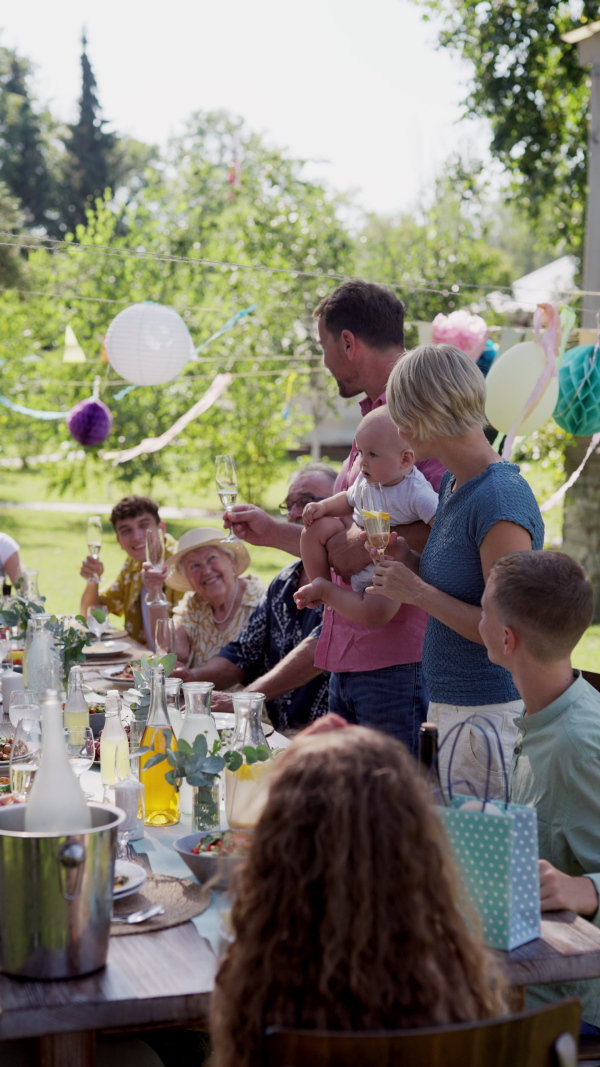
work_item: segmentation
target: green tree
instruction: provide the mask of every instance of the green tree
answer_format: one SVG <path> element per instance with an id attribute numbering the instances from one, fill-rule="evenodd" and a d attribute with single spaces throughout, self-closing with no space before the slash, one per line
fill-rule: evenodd
<path id="1" fill-rule="evenodd" d="M 79 104 L 79 115 L 76 123 L 68 127 L 69 133 L 64 141 L 67 154 L 66 164 L 67 198 L 65 216 L 69 221 L 69 229 L 86 223 L 87 211 L 97 196 L 101 196 L 107 188 L 115 190 L 118 177 L 113 166 L 117 135 L 104 129 L 106 122 L 101 116 L 101 109 L 97 94 L 97 83 L 86 51 L 87 41 L 84 31 L 82 35 L 81 67 L 82 71 L 82 89 Z"/>
<path id="2" fill-rule="evenodd" d="M 140 478 L 148 489 L 156 477 L 171 479 L 185 471 L 190 491 L 212 484 L 214 454 L 224 451 L 237 454 L 244 498 L 259 501 L 266 486 L 278 475 L 287 448 L 296 443 L 301 420 L 287 401 L 304 391 L 322 356 L 313 338 L 312 309 L 331 287 L 326 278 L 299 275 L 294 272 L 349 273 L 353 244 L 336 215 L 336 203 L 320 186 L 302 179 L 302 164 L 271 148 L 234 118 L 220 113 L 194 116 L 184 136 L 174 143 L 160 168 L 150 169 L 142 192 L 120 211 L 110 199 L 97 201 L 75 238 L 88 248 L 63 247 L 58 254 L 43 248 L 29 254 L 27 267 L 31 296 L 0 295 L 0 307 L 5 327 L 0 353 L 6 360 L 5 390 L 11 398 L 41 409 L 64 409 L 90 394 L 94 376 L 101 370 L 105 381 L 115 382 L 115 372 L 99 362 L 102 338 L 115 314 L 128 304 L 150 299 L 180 309 L 197 345 L 206 340 L 235 312 L 256 303 L 257 311 L 214 342 L 173 382 L 158 388 L 137 388 L 118 401 L 113 398 L 125 383 L 105 385 L 102 395 L 116 417 L 108 449 L 125 448 L 164 431 L 200 397 L 217 371 L 228 370 L 236 376 L 222 400 L 167 448 L 115 468 L 114 475 L 124 486 Z M 43 423 L 8 412 L 0 415 L 0 427 L 11 426 L 4 439 L 23 458 L 60 449 L 70 443 L 64 423 Z M 93 451 L 84 462 L 68 460 L 52 466 L 58 484 L 89 476 L 91 466 L 111 474 L 112 468 Z M 89 361 L 74 367 L 61 362 L 65 324 L 71 323 Z M 234 187 L 227 178 L 236 153 L 240 171 Z"/>
<path id="3" fill-rule="evenodd" d="M 29 62 L 8 49 L 0 49 L 0 178 L 20 203 L 24 213 L 24 222 L 29 226 L 52 227 L 52 212 L 54 205 L 55 185 L 49 162 L 48 139 L 51 120 L 49 115 L 38 110 L 31 95 L 28 84 L 31 74 L 31 68 Z"/>
<path id="4" fill-rule="evenodd" d="M 491 243 L 494 224 L 489 195 L 480 165 L 454 158 L 448 162 L 436 182 L 433 197 L 395 218 L 370 214 L 359 238 L 357 257 L 357 273 L 370 278 L 392 282 L 405 303 L 407 318 L 413 321 L 431 321 L 438 312 L 448 313 L 460 307 L 476 306 L 491 324 L 496 319 L 486 303 L 487 287 L 508 285 L 511 279 L 509 261 L 505 253 Z M 417 335 L 414 329 L 407 334 L 408 343 L 416 343 Z"/>
<path id="5" fill-rule="evenodd" d="M 582 244 L 586 188 L 586 157 L 589 95 L 588 72 L 578 66 L 576 47 L 565 44 L 559 37 L 575 24 L 600 19 L 600 0 L 539 0 L 535 3 L 525 0 L 420 0 L 423 7 L 443 16 L 444 22 L 440 37 L 440 45 L 457 50 L 472 64 L 473 85 L 466 102 L 469 113 L 490 119 L 492 131 L 491 151 L 511 175 L 513 192 L 526 212 L 537 221 L 550 215 L 556 239 L 566 238 L 569 247 L 576 252 Z"/>

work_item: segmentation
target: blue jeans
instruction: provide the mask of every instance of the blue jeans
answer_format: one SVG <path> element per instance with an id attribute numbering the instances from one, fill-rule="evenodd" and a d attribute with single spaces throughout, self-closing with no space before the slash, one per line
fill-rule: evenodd
<path id="1" fill-rule="evenodd" d="M 421 662 L 399 665 L 366 672 L 340 672 L 331 674 L 329 689 L 329 710 L 337 713 L 350 722 L 380 730 L 403 742 L 413 756 L 417 757 L 419 728 L 421 723 L 426 721 L 429 699 L 422 673 Z"/>

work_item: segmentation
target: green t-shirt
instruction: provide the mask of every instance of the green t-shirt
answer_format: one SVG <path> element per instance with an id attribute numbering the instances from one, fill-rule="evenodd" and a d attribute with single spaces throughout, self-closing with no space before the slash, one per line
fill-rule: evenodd
<path id="1" fill-rule="evenodd" d="M 584 680 L 580 672 L 575 671 L 573 683 L 560 698 L 535 714 L 518 716 L 515 720 L 518 731 L 511 768 L 510 794 L 512 803 L 535 807 L 537 811 L 540 856 L 566 874 L 591 877 L 600 895 L 600 694 Z M 600 1026 L 600 979 L 530 987 L 526 1003 L 532 1007 L 568 996 L 577 996 L 582 1002 L 584 1020 Z M 600 909 L 591 921 L 600 927 Z"/>

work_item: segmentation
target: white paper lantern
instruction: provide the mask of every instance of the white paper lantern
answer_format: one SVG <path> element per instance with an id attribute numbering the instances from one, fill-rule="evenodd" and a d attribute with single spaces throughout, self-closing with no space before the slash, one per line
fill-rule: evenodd
<path id="1" fill-rule="evenodd" d="M 114 370 L 126 380 L 137 385 L 148 386 L 163 384 L 177 377 L 194 353 L 194 345 L 187 326 L 177 311 L 166 306 L 149 302 L 132 305 L 119 313 L 112 322 L 106 335 L 105 346 L 109 361 Z"/>

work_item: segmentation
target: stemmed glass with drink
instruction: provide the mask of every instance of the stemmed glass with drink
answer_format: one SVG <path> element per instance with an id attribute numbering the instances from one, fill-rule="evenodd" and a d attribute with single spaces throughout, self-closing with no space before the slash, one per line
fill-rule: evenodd
<path id="1" fill-rule="evenodd" d="M 238 493 L 238 481 L 235 460 L 233 455 L 228 454 L 215 456 L 215 479 L 218 496 L 225 510 L 228 514 L 236 501 Z M 223 543 L 240 541 L 231 530 L 230 534 Z"/>
<path id="2" fill-rule="evenodd" d="M 79 782 L 81 775 L 92 766 L 95 754 L 95 743 L 92 727 L 77 726 L 63 729 L 70 765 Z M 87 797 L 92 797 L 92 793 L 83 793 Z"/>
<path id="3" fill-rule="evenodd" d="M 164 531 L 159 527 L 146 529 L 146 561 L 151 564 L 152 570 L 157 574 L 162 572 L 166 559 Z M 146 594 L 146 602 L 148 605 L 156 608 L 168 605 L 168 602 L 160 587 L 153 596 Z"/>
<path id="4" fill-rule="evenodd" d="M 87 523 L 87 531 L 86 535 L 89 555 L 94 559 L 99 559 L 102 543 L 102 520 L 100 516 L 89 516 Z M 101 578 L 97 575 L 94 575 L 87 581 L 99 583 Z"/>
<path id="5" fill-rule="evenodd" d="M 108 615 L 108 611 L 106 605 L 97 605 L 88 609 L 86 619 L 88 628 L 99 641 L 106 626 L 106 622 Z"/>
<path id="6" fill-rule="evenodd" d="M 34 778 L 40 765 L 42 750 L 42 733 L 41 722 L 39 718 L 21 718 L 16 728 L 11 752 L 9 770 L 11 787 L 11 791 L 17 801 L 26 801 L 30 793 Z"/>
<path id="7" fill-rule="evenodd" d="M 158 656 L 162 657 L 175 651 L 175 630 L 173 620 L 168 618 L 160 618 L 156 620 L 155 631 L 155 649 Z"/>
<path id="8" fill-rule="evenodd" d="M 386 509 L 384 491 L 380 483 L 369 484 L 365 479 L 361 487 L 361 509 L 364 526 L 367 536 L 370 545 L 377 550 L 379 561 L 383 560 L 385 551 L 390 537 L 390 516 Z"/>

